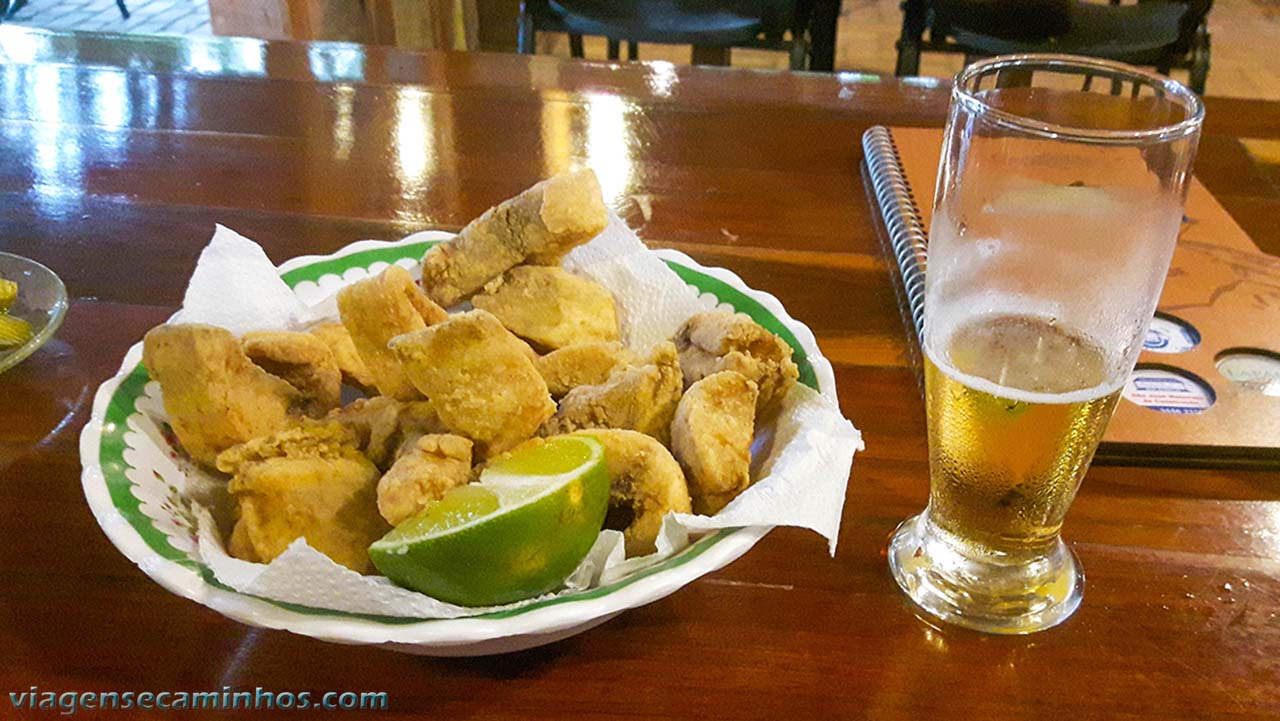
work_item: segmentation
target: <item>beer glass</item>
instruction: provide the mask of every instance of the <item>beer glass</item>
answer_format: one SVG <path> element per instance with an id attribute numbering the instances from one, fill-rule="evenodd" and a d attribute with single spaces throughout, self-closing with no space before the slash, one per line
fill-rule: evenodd
<path id="1" fill-rule="evenodd" d="M 923 347 L 930 465 L 930 497 L 925 511 L 898 526 L 887 553 L 894 578 L 915 603 L 938 619 L 986 632 L 1021 635 L 1051 627 L 1069 617 L 1081 602 L 1084 580 L 1076 557 L 1060 538 L 1061 525 L 1139 353 L 1173 254 L 1204 108 L 1193 92 L 1171 79 L 1114 62 L 1055 55 L 1013 55 L 977 62 L 956 76 L 938 173 L 927 259 Z"/>

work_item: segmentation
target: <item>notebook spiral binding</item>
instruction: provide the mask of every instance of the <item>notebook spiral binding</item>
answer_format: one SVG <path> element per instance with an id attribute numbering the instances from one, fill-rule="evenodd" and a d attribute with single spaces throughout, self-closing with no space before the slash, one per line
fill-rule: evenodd
<path id="1" fill-rule="evenodd" d="M 874 126 L 865 132 L 862 139 L 864 154 L 874 194 L 887 230 L 890 249 L 901 274 L 904 300 L 918 339 L 923 343 L 925 275 L 927 261 L 927 235 L 911 187 L 902 170 L 897 150 L 889 130 L 882 126 Z"/>

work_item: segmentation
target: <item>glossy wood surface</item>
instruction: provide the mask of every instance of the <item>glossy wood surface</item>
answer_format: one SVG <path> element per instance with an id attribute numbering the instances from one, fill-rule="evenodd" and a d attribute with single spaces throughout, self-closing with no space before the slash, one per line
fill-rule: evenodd
<path id="1" fill-rule="evenodd" d="M 888 574 L 882 549 L 896 523 L 923 507 L 928 491 L 923 408 L 908 361 L 906 342 L 858 172 L 860 134 L 869 124 L 938 125 L 945 111 L 948 90 L 931 81 L 882 84 L 864 76 L 767 74 L 649 64 L 614 66 L 512 56 L 437 54 L 210 39 L 111 39 L 46 34 L 0 26 L 0 248 L 39 259 L 63 276 L 74 303 L 55 341 L 0 379 L 0 644 L 0 690 L 217 690 L 221 688 L 388 691 L 391 718 L 649 718 L 1242 719 L 1280 716 L 1280 473 L 1098 466 L 1091 470 L 1065 528 L 1089 575 L 1084 606 L 1065 626 L 1027 638 L 997 638 L 932 626 L 916 617 Z M 781 528 L 733 566 L 566 642 L 503 657 L 463 660 L 424 659 L 244 627 L 152 583 L 107 542 L 82 500 L 77 442 L 94 389 L 116 369 L 125 350 L 175 309 L 196 256 L 217 221 L 257 239 L 274 259 L 333 250 L 359 238 L 394 238 L 425 227 L 456 228 L 497 201 L 571 162 L 593 165 L 614 205 L 651 244 L 683 249 L 701 262 L 731 268 L 810 326 L 835 366 L 843 410 L 864 432 L 868 450 L 855 459 L 836 557 L 811 533 Z M 1280 105 L 1211 99 L 1198 176 L 1262 247 L 1280 244 L 1280 192 L 1239 139 L 1280 137 Z M 0 698 L 0 719 L 14 714 Z"/>

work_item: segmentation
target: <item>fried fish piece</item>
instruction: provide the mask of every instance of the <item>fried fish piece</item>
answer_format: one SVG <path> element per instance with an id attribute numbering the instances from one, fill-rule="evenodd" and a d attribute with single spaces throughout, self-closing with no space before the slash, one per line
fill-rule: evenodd
<path id="1" fill-rule="evenodd" d="M 671 343 L 659 344 L 646 365 L 615 370 L 605 382 L 594 385 L 577 386 L 561 399 L 558 412 L 539 429 L 538 435 L 547 437 L 589 428 L 631 429 L 651 436 L 665 444 L 669 439 L 671 422 L 683 389 L 682 375 L 675 348 Z"/>
<path id="2" fill-rule="evenodd" d="M 527 262 L 543 265 L 556 264 L 565 253 L 599 234 L 609 221 L 595 172 L 587 169 L 556 175 L 493 207 L 469 224 L 454 238 L 429 249 L 423 259 L 422 287 L 430 298 L 446 309 L 469 297 L 491 280 L 517 265 Z"/>
<path id="3" fill-rule="evenodd" d="M 717 310 L 697 314 L 688 319 L 677 332 L 673 340 L 678 350 L 686 384 L 691 384 L 718 371 L 733 370 L 758 384 L 757 413 L 769 410 L 785 396 L 798 379 L 798 369 L 792 358 L 792 349 L 785 341 L 761 326 L 745 314 Z"/>
<path id="4" fill-rule="evenodd" d="M 420 436 L 405 448 L 377 485 L 377 506 L 382 517 L 394 527 L 417 514 L 428 504 L 441 498 L 448 489 L 469 482 L 471 472 L 472 441 L 452 434 L 429 434 Z"/>
<path id="5" fill-rule="evenodd" d="M 369 394 L 376 392 L 373 376 L 360 356 L 349 332 L 341 322 L 320 323 L 306 331 L 314 335 L 327 345 L 333 355 L 343 382 Z"/>
<path id="6" fill-rule="evenodd" d="M 513 268 L 485 286 L 483 292 L 474 296 L 471 301 L 474 307 L 490 312 L 513 333 L 540 348 L 553 350 L 576 344 L 618 340 L 619 331 L 616 307 L 612 294 L 598 283 L 572 274 L 558 267 L 525 265 Z"/>
<path id="7" fill-rule="evenodd" d="M 315 336 L 308 333 L 288 331 L 253 331 L 245 334 L 241 339 L 241 345 L 247 356 L 257 365 L 272 374 L 285 380 L 298 390 L 303 400 L 302 410 L 308 416 L 319 417 L 340 405 L 341 375 L 336 360 L 326 344 Z"/>
<path id="8" fill-rule="evenodd" d="M 274 458 L 328 457 L 341 455 L 344 448 L 357 448 L 359 441 L 357 433 L 340 423 L 329 421 L 304 421 L 270 434 L 259 436 L 230 448 L 218 454 L 215 467 L 225 473 L 234 474 L 246 465 Z"/>
<path id="9" fill-rule="evenodd" d="M 375 396 L 370 398 L 357 399 L 342 408 L 336 409 L 328 415 L 328 419 L 337 422 L 354 433 L 358 440 L 357 445 L 374 464 L 383 469 L 390 463 L 398 432 L 398 419 L 404 403 L 388 396 Z"/>
<path id="10" fill-rule="evenodd" d="M 655 551 L 655 540 L 660 530 L 663 517 L 669 512 L 688 513 L 691 509 L 689 490 L 681 468 L 667 448 L 650 436 L 631 430 L 595 429 L 573 433 L 595 437 L 605 447 L 605 461 L 611 481 L 610 511 L 606 518 L 605 527 L 622 530 L 627 557 L 644 555 Z"/>
<path id="11" fill-rule="evenodd" d="M 218 458 L 218 468 L 234 475 L 227 488 L 238 504 L 240 513 L 229 544 L 230 553 L 247 561 L 270 562 L 299 537 L 337 563 L 364 574 L 373 571 L 366 547 L 391 529 L 377 511 L 378 469 L 357 450 L 355 433 L 339 423 L 306 423 L 225 451 Z"/>
<path id="12" fill-rule="evenodd" d="M 576 386 L 600 384 L 606 381 L 614 370 L 638 365 L 642 362 L 638 356 L 617 342 L 599 342 L 567 346 L 535 359 L 535 366 L 544 379 L 553 398 L 560 399 Z"/>
<path id="13" fill-rule="evenodd" d="M 250 538 L 248 534 L 248 524 L 242 523 L 237 519 L 227 544 L 227 550 L 230 555 L 241 560 L 258 563 L 264 562 L 258 556 Z"/>
<path id="14" fill-rule="evenodd" d="M 424 400 L 404 403 L 397 421 L 397 441 L 394 453 L 397 459 L 421 437 L 432 434 L 444 434 L 449 431 L 429 401 Z"/>
<path id="15" fill-rule="evenodd" d="M 144 338 L 143 362 L 151 378 L 159 382 L 170 426 L 189 455 L 199 463 L 212 466 L 219 452 L 256 437 L 280 430 L 293 422 L 295 407 L 302 401 L 302 394 L 286 381 L 271 374 L 252 362 L 234 336 L 225 329 L 199 324 L 174 324 L 155 327 Z"/>
<path id="16" fill-rule="evenodd" d="M 340 315 L 356 349 L 373 379 L 373 384 L 381 394 L 404 400 L 419 399 L 420 395 L 404 376 L 397 358 L 387 345 L 393 337 L 418 330 L 445 320 L 448 316 L 443 310 L 424 295 L 404 268 L 393 264 L 378 275 L 364 279 L 341 290 L 337 298 Z"/>
<path id="17" fill-rule="evenodd" d="M 508 449 L 532 436 L 541 424 L 555 412 L 555 404 L 522 343 L 485 310 L 475 310 L 451 316 L 448 320 L 419 331 L 395 337 L 390 346 L 401 360 L 405 373 L 414 386 L 426 396 L 442 422 L 451 432 L 472 439 L 478 456 L 486 457 Z"/>
<path id="18" fill-rule="evenodd" d="M 447 431 L 428 401 L 423 400 L 403 402 L 386 396 L 377 396 L 356 400 L 344 407 L 330 412 L 328 419 L 338 422 L 356 434 L 361 451 L 381 469 L 387 469 L 399 454 L 401 449 L 423 435 L 430 433 L 442 433 Z"/>
<path id="19" fill-rule="evenodd" d="M 754 434 L 754 424 L 758 385 L 735 371 L 720 371 L 695 382 L 685 393 L 678 404 L 671 431 L 671 450 L 685 472 L 696 514 L 711 515 L 716 513 L 750 485 L 750 450 Z"/>

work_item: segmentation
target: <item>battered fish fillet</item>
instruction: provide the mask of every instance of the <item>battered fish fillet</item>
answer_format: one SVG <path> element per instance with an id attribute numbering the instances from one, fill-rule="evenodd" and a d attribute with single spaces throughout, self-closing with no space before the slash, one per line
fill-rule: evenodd
<path id="1" fill-rule="evenodd" d="M 295 406 L 301 402 L 302 395 L 290 384 L 255 365 L 243 351 L 238 340 L 227 329 L 195 324 L 160 325 L 148 332 L 144 340 L 143 362 L 151 378 L 159 382 L 169 422 L 181 444 L 195 461 L 211 467 L 221 451 L 259 436 L 272 433 L 289 425 L 293 420 Z"/>
<path id="2" fill-rule="evenodd" d="M 798 379 L 798 369 L 792 358 L 792 350 L 786 342 L 756 323 L 746 314 L 723 311 L 710 311 L 695 315 L 685 322 L 674 337 L 686 383 L 691 384 L 718 371 L 733 370 L 758 384 L 757 413 L 768 411 L 785 396 Z"/>
<path id="3" fill-rule="evenodd" d="M 695 512 L 704 515 L 714 515 L 750 485 L 750 449 L 754 433 L 754 421 L 758 390 L 757 384 L 734 371 L 720 371 L 697 381 L 685 392 L 678 405 L 672 425 L 671 449 L 686 474 Z"/>
<path id="4" fill-rule="evenodd" d="M 363 574 L 373 571 L 366 548 L 391 528 L 377 513 L 378 469 L 356 449 L 354 433 L 337 423 L 301 425 L 229 450 L 218 457 L 218 468 L 234 475 L 227 488 L 239 505 L 240 516 L 229 540 L 230 553 L 246 560 L 270 562 L 298 538 L 305 538 L 308 544 L 340 564 Z"/>
<path id="5" fill-rule="evenodd" d="M 515 266 L 526 262 L 544 265 L 556 264 L 565 253 L 599 234 L 607 226 L 608 218 L 596 175 L 588 169 L 558 175 L 537 184 L 486 212 L 466 226 L 453 240 L 433 246 L 424 256 L 422 286 L 429 297 L 445 308 L 452 307 L 481 289 L 486 283 Z"/>
<path id="6" fill-rule="evenodd" d="M 559 399 L 578 386 L 604 383 L 614 370 L 638 365 L 642 362 L 638 356 L 617 342 L 599 342 L 568 346 L 554 351 L 535 360 L 535 366 L 544 379 L 553 398 Z"/>
<path id="7" fill-rule="evenodd" d="M 682 376 L 675 348 L 669 342 L 659 345 L 646 365 L 615 370 L 604 383 L 576 387 L 561 399 L 558 412 L 539 429 L 538 435 L 548 437 L 587 428 L 610 428 L 635 430 L 653 437 L 665 444 L 669 440 L 671 422 L 683 389 Z"/>
<path id="8" fill-rule="evenodd" d="M 217 455 L 216 468 L 225 473 L 234 474 L 246 465 L 276 458 L 330 457 L 342 455 L 343 449 L 357 449 L 360 438 L 353 430 L 339 423 L 330 421 L 303 421 L 277 432 L 257 437 L 228 449 Z"/>
<path id="9" fill-rule="evenodd" d="M 428 401 L 401 402 L 386 396 L 377 396 L 356 400 L 344 407 L 331 412 L 328 418 L 341 424 L 352 431 L 358 439 L 357 445 L 368 458 L 381 469 L 387 469 L 399 454 L 399 449 L 411 444 L 424 434 L 445 432 L 445 428 Z"/>
<path id="10" fill-rule="evenodd" d="M 391 345 L 413 385 L 427 397 L 443 424 L 453 433 L 469 438 L 475 443 L 477 455 L 483 458 L 504 451 L 529 438 L 555 411 L 555 406 L 523 343 L 503 327 L 494 316 L 482 309 L 452 316 L 442 323 L 393 339 Z"/>
<path id="11" fill-rule="evenodd" d="M 418 437 L 399 457 L 377 484 L 377 506 L 382 517 L 394 527 L 419 513 L 429 503 L 440 499 L 449 488 L 468 483 L 471 472 L 472 442 L 460 436 L 449 434 L 431 434 Z"/>
<path id="12" fill-rule="evenodd" d="M 404 404 L 388 396 L 375 396 L 370 398 L 362 398 L 330 413 L 327 419 L 338 423 L 352 432 L 357 439 L 357 446 L 379 469 L 388 467 L 397 442 L 399 416 Z"/>
<path id="13" fill-rule="evenodd" d="M 630 430 L 598 429 L 578 432 L 573 435 L 588 435 L 597 439 L 604 446 L 606 463 L 611 480 L 610 512 L 606 520 L 606 527 L 622 530 L 627 557 L 645 555 L 655 551 L 655 540 L 660 530 L 663 517 L 669 512 L 689 513 L 691 509 L 691 502 L 685 478 L 679 465 L 665 447 L 650 436 Z"/>
<path id="14" fill-rule="evenodd" d="M 394 457 L 399 458 L 420 438 L 426 435 L 447 433 L 447 428 L 428 400 L 404 403 L 397 421 L 398 438 Z"/>
<path id="15" fill-rule="evenodd" d="M 248 525 L 237 521 L 234 526 L 227 545 L 227 552 L 232 556 L 246 561 L 260 563 L 264 562 L 257 555 L 248 534 Z"/>
<path id="16" fill-rule="evenodd" d="M 485 286 L 483 292 L 471 298 L 473 306 L 490 312 L 510 331 L 540 348 L 553 350 L 577 344 L 617 340 L 620 334 L 614 297 L 603 286 L 590 280 L 576 276 L 557 267 L 541 266 L 517 266 Z"/>
<path id="17" fill-rule="evenodd" d="M 257 365 L 270 373 L 287 381 L 301 394 L 303 401 L 302 410 L 308 416 L 319 417 L 340 405 L 341 375 L 336 361 L 328 346 L 316 336 L 306 333 L 287 331 L 256 331 L 247 333 L 241 339 L 241 345 L 247 356 Z"/>
<path id="18" fill-rule="evenodd" d="M 395 336 L 419 330 L 443 321 L 448 317 L 445 311 L 425 297 L 404 268 L 392 264 L 380 274 L 360 281 L 341 290 L 337 298 L 340 315 L 356 349 L 373 379 L 373 384 L 381 394 L 404 400 L 419 399 L 420 395 L 404 375 L 395 354 L 388 348 L 388 342 Z"/>
<path id="19" fill-rule="evenodd" d="M 344 383 L 369 394 L 376 392 L 373 376 L 361 358 L 346 327 L 340 321 L 318 324 L 307 331 L 318 338 L 328 346 L 336 362 Z"/>

